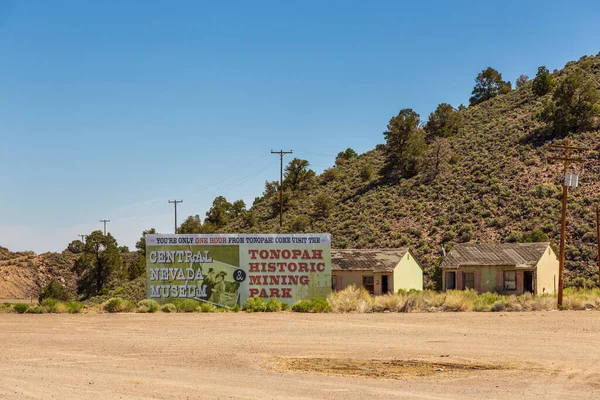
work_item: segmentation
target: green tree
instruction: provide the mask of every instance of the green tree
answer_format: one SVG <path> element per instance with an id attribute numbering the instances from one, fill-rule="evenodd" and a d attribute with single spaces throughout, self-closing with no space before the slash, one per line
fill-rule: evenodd
<path id="1" fill-rule="evenodd" d="M 542 96 L 550 92 L 555 86 L 555 82 L 553 78 L 548 69 L 544 66 L 540 66 L 536 75 L 532 83 L 532 89 L 534 93 L 538 96 Z"/>
<path id="2" fill-rule="evenodd" d="M 185 234 L 206 233 L 199 215 L 190 216 L 190 214 L 178 228 L 178 233 Z"/>
<path id="3" fill-rule="evenodd" d="M 294 192 L 311 188 L 314 184 L 316 173 L 311 169 L 309 169 L 309 162 L 306 160 L 295 158 L 286 166 L 284 174 L 283 185 L 284 189 L 288 189 Z"/>
<path id="4" fill-rule="evenodd" d="M 426 147 L 424 132 L 419 128 L 420 120 L 419 114 L 410 109 L 402 109 L 397 116 L 391 118 L 388 124 L 388 130 L 383 133 L 386 139 L 386 146 L 384 147 L 385 161 L 382 173 L 389 177 L 394 177 L 398 175 L 405 177 L 414 175 L 417 171 L 417 164 Z"/>
<path id="5" fill-rule="evenodd" d="M 529 77 L 526 75 L 521 75 L 517 78 L 516 83 L 516 87 L 519 88 L 523 87 L 529 80 Z"/>
<path id="6" fill-rule="evenodd" d="M 81 240 L 72 240 L 74 241 L 70 242 L 66 249 L 68 251 L 74 254 L 79 254 L 83 252 L 84 244 Z"/>
<path id="7" fill-rule="evenodd" d="M 218 228 L 225 226 L 229 222 L 232 210 L 232 204 L 228 202 L 224 196 L 219 196 L 214 199 L 212 206 L 206 214 L 205 222 L 207 222 L 214 225 Z"/>
<path id="8" fill-rule="evenodd" d="M 511 85 L 510 81 L 507 82 L 502 79 L 502 74 L 490 67 L 479 73 L 476 79 L 476 83 L 472 92 L 472 96 L 469 101 L 472 106 L 493 98 L 501 94 L 505 94 L 511 92 Z"/>
<path id="9" fill-rule="evenodd" d="M 351 159 L 357 158 L 358 154 L 351 148 L 347 148 L 345 151 L 341 152 L 338 153 L 336 159 L 336 165 L 340 165 L 347 161 Z"/>
<path id="10" fill-rule="evenodd" d="M 128 247 L 129 246 L 120 246 L 119 249 L 120 252 L 123 253 L 128 253 L 130 251 Z"/>
<path id="11" fill-rule="evenodd" d="M 80 277 L 77 283 L 79 294 L 86 298 L 102 293 L 106 286 L 116 273 L 121 270 L 122 261 L 117 242 L 111 234 L 104 235 L 101 231 L 97 230 L 88 235 L 82 254 L 75 263 L 74 270 Z"/>
<path id="12" fill-rule="evenodd" d="M 138 252 L 145 256 L 146 254 L 146 235 L 151 234 L 156 234 L 156 230 L 155 228 L 151 228 L 151 229 L 143 231 L 142 235 L 138 241 L 137 241 L 135 246 Z"/>
<path id="13" fill-rule="evenodd" d="M 600 95 L 594 80 L 585 76 L 584 72 L 578 69 L 572 72 L 564 78 L 556 88 L 551 99 L 547 99 L 542 112 L 540 116 L 543 121 L 551 123 L 553 131 L 560 135 L 565 135 L 574 131 L 584 131 L 593 127 L 597 118 L 600 114 Z"/>
<path id="14" fill-rule="evenodd" d="M 233 218 L 237 218 L 244 215 L 247 212 L 245 202 L 242 200 L 237 200 L 232 204 L 231 208 L 230 213 Z"/>
<path id="15" fill-rule="evenodd" d="M 59 282 L 54 278 L 52 278 L 48 285 L 40 292 L 38 298 L 38 302 L 41 303 L 45 298 L 50 298 L 61 301 L 69 301 L 72 297 L 70 292 Z"/>
<path id="16" fill-rule="evenodd" d="M 442 103 L 437 106 L 436 110 L 429 115 L 429 119 L 424 128 L 427 135 L 427 139 L 430 141 L 437 137 L 449 137 L 458 134 L 463 125 L 463 118 L 461 113 L 456 110 L 449 104 L 445 103 Z"/>
<path id="17" fill-rule="evenodd" d="M 437 178 L 447 176 L 449 169 L 449 164 L 452 153 L 452 150 L 446 138 L 436 138 L 429 146 L 425 155 L 422 160 L 423 165 L 421 170 L 426 181 L 432 181 Z"/>

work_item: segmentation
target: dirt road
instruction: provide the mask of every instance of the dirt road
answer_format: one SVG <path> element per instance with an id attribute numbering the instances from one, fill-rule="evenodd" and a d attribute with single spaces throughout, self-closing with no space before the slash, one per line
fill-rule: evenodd
<path id="1" fill-rule="evenodd" d="M 32 315 L 0 314 L 0 399 L 6 399 L 322 399 L 385 399 L 408 398 L 428 399 L 471 398 L 491 399 L 524 398 L 600 398 L 600 312 L 544 312 L 540 313 L 454 313 L 417 314 L 307 315 L 292 313 L 266 314 L 200 314 Z"/>

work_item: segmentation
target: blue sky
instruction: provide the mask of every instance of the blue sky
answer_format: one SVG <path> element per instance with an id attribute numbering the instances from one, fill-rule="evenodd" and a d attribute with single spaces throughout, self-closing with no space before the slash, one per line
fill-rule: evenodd
<path id="1" fill-rule="evenodd" d="M 102 227 L 99 218 L 111 219 L 109 229 L 123 245 L 133 246 L 143 230 L 152 227 L 169 234 L 173 228 L 173 210 L 167 199 L 185 199 L 178 209 L 180 222 L 189 214 L 205 214 L 216 195 L 224 195 L 231 201 L 242 198 L 249 204 L 262 192 L 265 180 L 278 180 L 278 159 L 269 150 L 292 149 L 297 156 L 308 159 L 318 173 L 333 164 L 336 153 L 350 146 L 361 154 L 382 142 L 387 121 L 402 108 L 414 108 L 424 120 L 438 103 L 466 104 L 478 72 L 491 65 L 513 82 L 521 73 L 533 77 L 539 65 L 560 69 L 566 62 L 600 52 L 600 5 L 595 2 L 531 1 L 478 2 L 324 1 L 230 1 L 214 2 L 192 1 L 0 1 L 0 182 L 0 244 L 13 250 L 62 251 L 71 240 Z"/>

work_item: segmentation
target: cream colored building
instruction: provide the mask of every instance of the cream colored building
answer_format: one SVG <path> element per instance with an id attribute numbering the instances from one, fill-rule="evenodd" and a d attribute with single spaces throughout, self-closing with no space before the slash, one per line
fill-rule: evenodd
<path id="1" fill-rule="evenodd" d="M 519 295 L 528 292 L 533 294 L 556 293 L 558 282 L 559 262 L 549 243 L 515 243 L 493 244 L 463 244 L 455 245 L 442 262 L 442 282 L 444 290 L 458 289 L 462 290 L 471 288 L 479 293 L 494 292 Z"/>
<path id="2" fill-rule="evenodd" d="M 370 249 L 366 250 L 352 249 L 331 249 L 332 285 L 332 290 L 340 290 L 353 284 L 358 287 L 364 287 L 372 294 L 378 295 L 389 292 L 395 292 L 401 289 L 407 290 L 414 289 L 423 290 L 423 270 L 407 247 L 397 249 Z"/>

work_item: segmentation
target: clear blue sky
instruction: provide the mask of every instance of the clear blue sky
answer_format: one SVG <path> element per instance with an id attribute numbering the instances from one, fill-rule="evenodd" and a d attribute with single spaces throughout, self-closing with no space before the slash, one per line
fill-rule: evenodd
<path id="1" fill-rule="evenodd" d="M 180 221 L 189 214 L 205 214 L 215 196 L 222 194 L 232 201 L 241 198 L 249 203 L 263 191 L 265 180 L 278 180 L 278 159 L 269 150 L 293 149 L 297 156 L 308 159 L 318 172 L 333 164 L 336 153 L 348 147 L 364 153 L 383 141 L 382 134 L 390 117 L 406 106 L 415 109 L 424 120 L 440 102 L 467 103 L 477 72 L 491 65 L 513 82 L 521 73 L 533 77 L 539 65 L 560 69 L 569 60 L 600 52 L 600 5 L 596 2 L 533 1 L 467 2 L 334 1 L 270 2 L 252 1 L 15 1 L 1 0 L 0 5 L 0 182 L 0 244 L 13 250 L 61 250 L 78 235 L 101 228 L 100 218 L 112 219 L 108 228 L 122 244 L 132 247 L 144 228 L 154 227 L 165 233 L 173 231 L 172 208 L 167 199 L 184 198 L 179 208 Z"/>

